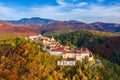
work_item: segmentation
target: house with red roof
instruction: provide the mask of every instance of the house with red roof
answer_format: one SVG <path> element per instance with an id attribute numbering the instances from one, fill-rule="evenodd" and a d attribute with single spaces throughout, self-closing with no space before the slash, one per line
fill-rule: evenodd
<path id="1" fill-rule="evenodd" d="M 66 59 L 71 59 L 71 58 L 76 60 L 83 61 L 85 59 L 87 59 L 89 61 L 93 60 L 93 56 L 91 52 L 92 51 L 89 51 L 86 47 L 76 48 L 70 48 L 68 45 L 64 44 L 66 45 L 62 45 L 58 42 L 52 37 L 51 38 L 45 37 L 41 35 L 37 35 L 39 36 L 30 36 L 29 38 L 32 40 L 39 40 L 39 41 L 42 46 L 42 48 L 45 52 L 46 50 L 49 54 L 53 55 L 60 56 Z"/>
<path id="2" fill-rule="evenodd" d="M 92 54 L 87 48 L 83 47 L 79 49 L 70 50 L 72 51 L 67 51 L 67 52 L 63 54 L 63 58 L 73 58 L 77 60 L 82 61 L 83 59 L 87 59 L 90 60 L 88 61 L 93 60 L 93 55 Z"/>

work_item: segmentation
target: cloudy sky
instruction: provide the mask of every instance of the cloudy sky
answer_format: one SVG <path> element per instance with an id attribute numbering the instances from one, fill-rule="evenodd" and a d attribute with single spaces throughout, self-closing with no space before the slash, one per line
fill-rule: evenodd
<path id="1" fill-rule="evenodd" d="M 23 18 L 37 17 L 53 19 L 60 20 L 77 20 L 90 23 L 91 22 L 96 22 L 98 21 L 116 23 L 120 23 L 120 1 L 118 0 L 0 0 L 0 19 L 3 20 L 15 20 Z"/>

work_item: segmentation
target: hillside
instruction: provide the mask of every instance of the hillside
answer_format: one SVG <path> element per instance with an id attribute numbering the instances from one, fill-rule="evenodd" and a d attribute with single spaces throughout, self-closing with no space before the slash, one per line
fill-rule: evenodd
<path id="1" fill-rule="evenodd" d="M 37 42 L 33 42 L 27 41 L 22 40 L 22 43 L 19 37 L 20 42 L 21 42 L 20 44 L 15 47 L 11 47 L 10 49 L 6 51 L 6 50 L 1 53 L 0 60 L 0 79 L 7 80 L 39 80 L 64 80 L 62 79 L 71 80 L 115 80 L 113 79 L 118 80 L 120 79 L 119 75 L 120 75 L 119 69 L 120 71 L 120 66 L 117 65 L 106 60 L 102 58 L 97 55 L 94 56 L 97 58 L 99 57 L 102 61 L 103 63 L 103 67 L 102 65 L 94 66 L 88 66 L 89 63 L 85 64 L 87 65 L 82 64 L 79 62 L 77 62 L 76 66 L 65 66 L 67 67 L 61 66 L 57 66 L 56 63 L 59 60 L 63 60 L 59 57 L 55 56 L 53 56 L 45 52 L 41 51 L 41 47 Z M 3 43 L 4 45 L 8 45 L 7 44 L 7 43 L 10 39 L 5 43 Z M 14 43 L 15 43 L 14 41 L 9 44 Z M 0 47 L 1 45 L 2 47 L 2 43 L 1 43 Z M 10 47 L 10 45 L 8 46 Z"/>
<path id="2" fill-rule="evenodd" d="M 110 33 L 105 32 L 93 31 L 82 30 L 80 31 L 76 31 L 61 33 L 59 31 L 59 35 L 56 31 L 56 33 L 50 33 L 46 34 L 48 33 L 44 34 L 47 36 L 51 36 L 51 35 L 55 37 L 55 38 L 63 44 L 67 44 L 73 47 L 79 47 L 83 46 L 84 47 L 88 47 L 92 52 L 96 53 L 105 58 L 120 65 L 119 61 L 120 62 L 119 56 L 120 58 L 120 34 Z"/>
<path id="3" fill-rule="evenodd" d="M 111 32 L 119 32 L 120 31 L 119 27 L 120 29 L 120 24 L 111 23 L 107 23 L 97 22 L 88 24 L 86 23 L 75 21 L 69 21 L 71 22 L 67 21 L 69 22 L 65 21 L 66 22 L 60 21 L 62 22 L 51 23 L 53 24 L 44 25 L 41 29 L 41 33 L 49 32 L 60 31 L 75 30 L 83 30 L 81 29 L 92 30 L 104 31 Z"/>
<path id="4" fill-rule="evenodd" d="M 74 30 L 78 30 L 85 29 L 92 30 L 96 29 L 92 26 L 82 22 L 56 22 L 56 23 L 45 25 L 41 28 L 41 32 L 43 33 L 47 32 L 60 31 Z"/>
<path id="5" fill-rule="evenodd" d="M 0 21 L 0 37 L 3 37 L 1 36 L 5 37 L 3 35 L 6 34 L 6 35 L 9 34 L 7 35 L 20 36 L 25 36 L 26 34 L 26 36 L 30 35 L 34 35 L 39 33 L 39 29 L 41 25 L 30 25 L 32 26 L 26 25 L 17 25 L 6 22 L 2 21 Z"/>
<path id="6" fill-rule="evenodd" d="M 89 24 L 93 26 L 97 29 L 95 30 L 104 31 L 112 31 L 115 32 L 113 31 L 118 32 L 120 31 L 116 29 L 120 28 L 120 24 L 112 23 L 108 23 L 98 22 L 94 22 L 96 23 L 91 23 Z"/>

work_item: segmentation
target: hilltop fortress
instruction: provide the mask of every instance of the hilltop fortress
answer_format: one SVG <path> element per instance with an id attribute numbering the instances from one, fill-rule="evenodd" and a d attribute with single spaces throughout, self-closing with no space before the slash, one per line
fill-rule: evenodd
<path id="1" fill-rule="evenodd" d="M 91 51 L 89 51 L 86 47 L 76 48 L 72 48 L 67 45 L 62 45 L 58 42 L 52 37 L 51 38 L 45 37 L 41 35 L 37 35 L 39 36 L 30 36 L 27 38 L 26 39 L 26 40 L 39 41 L 39 42 L 42 46 L 42 50 L 47 51 L 49 54 L 63 57 L 63 58 L 67 59 L 71 58 L 70 59 L 80 60 L 78 61 L 83 61 L 85 59 L 89 61 L 93 60 L 93 56 Z"/>

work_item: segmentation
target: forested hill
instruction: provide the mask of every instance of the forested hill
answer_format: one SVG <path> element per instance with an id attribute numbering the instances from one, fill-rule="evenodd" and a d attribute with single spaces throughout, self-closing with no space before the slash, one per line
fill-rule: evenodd
<path id="1" fill-rule="evenodd" d="M 45 52 L 41 51 L 41 47 L 38 42 L 25 41 L 23 38 L 13 38 L 15 39 L 11 39 L 4 41 L 0 41 L 0 47 L 3 48 L 1 53 L 0 60 L 0 79 L 3 80 L 119 80 L 120 78 L 120 66 L 116 65 L 118 64 L 112 63 L 110 62 L 105 59 L 102 58 L 97 55 L 94 55 L 95 58 L 99 58 L 103 63 L 103 65 L 93 66 L 88 66 L 89 63 L 83 64 L 80 63 L 82 62 L 77 62 L 76 66 L 57 66 L 56 63 L 59 60 L 64 60 L 60 58 L 62 57 L 53 56 Z"/>
<path id="2" fill-rule="evenodd" d="M 50 36 L 52 35 L 53 36 L 59 41 L 63 44 L 67 44 L 73 47 L 80 47 L 82 46 L 87 47 L 93 52 L 100 55 L 101 56 L 107 59 L 120 65 L 120 58 L 119 60 L 120 56 L 120 34 L 113 33 L 103 32 L 96 31 L 90 30 L 91 31 L 87 30 L 83 30 L 79 31 L 70 31 L 62 32 L 58 31 L 60 32 L 48 33 L 47 35 L 47 33 L 43 35 Z"/>

